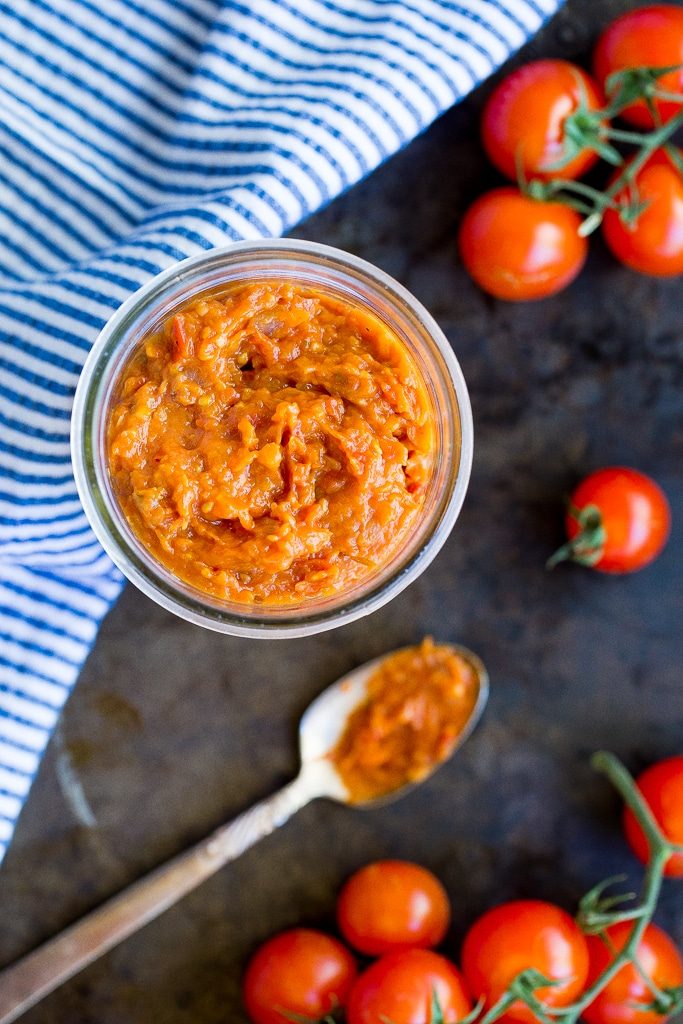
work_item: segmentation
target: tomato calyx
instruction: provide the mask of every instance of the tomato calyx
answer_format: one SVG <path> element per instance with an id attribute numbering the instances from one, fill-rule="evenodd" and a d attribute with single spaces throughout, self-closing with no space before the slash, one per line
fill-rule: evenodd
<path id="1" fill-rule="evenodd" d="M 582 101 L 578 108 L 567 116 L 563 123 L 564 142 L 562 156 L 547 169 L 552 170 L 560 170 L 587 149 L 593 151 L 600 157 L 614 166 L 620 166 L 623 162 L 623 158 L 618 149 L 608 141 L 608 133 L 603 112 L 589 109 L 586 101 Z"/>
<path id="2" fill-rule="evenodd" d="M 596 505 L 589 504 L 580 509 L 572 505 L 568 508 L 568 513 L 576 522 L 579 527 L 579 531 L 573 538 L 562 545 L 555 552 L 546 562 L 546 568 L 551 569 L 561 562 L 569 560 L 588 567 L 594 567 L 603 556 L 607 535 L 603 522 L 601 511 Z"/>
<path id="3" fill-rule="evenodd" d="M 583 933 L 589 935 L 603 935 L 606 928 L 617 920 L 635 920 L 642 912 L 642 908 L 617 914 L 614 909 L 637 899 L 637 894 L 633 892 L 605 895 L 606 890 L 617 884 L 623 883 L 628 877 L 622 874 L 609 877 L 599 883 L 583 896 L 580 901 L 576 920 Z"/>
<path id="4" fill-rule="evenodd" d="M 680 102 L 681 96 L 660 88 L 659 79 L 682 68 L 682 64 L 665 66 L 643 66 L 618 70 L 609 75 L 605 83 L 606 92 L 611 99 L 603 115 L 610 117 L 615 116 L 640 99 L 644 100 L 656 125 L 662 124 L 654 101 L 658 99 Z"/>
<path id="5" fill-rule="evenodd" d="M 649 1002 L 633 1002 L 633 1007 L 642 1012 L 653 1012 L 667 1018 L 680 1012 L 683 1008 L 683 984 L 682 986 L 670 987 L 655 990 L 653 1000 Z M 654 983 L 645 975 L 645 982 L 654 990 Z"/>
<path id="6" fill-rule="evenodd" d="M 566 116 L 562 124 L 563 138 L 563 151 L 559 160 L 548 168 L 548 170 L 561 170 L 584 151 L 591 150 L 607 162 L 618 167 L 624 162 L 621 154 L 608 140 L 608 124 L 605 112 L 591 107 L 583 80 L 576 74 L 577 89 L 579 94 L 579 105 Z"/>
<path id="7" fill-rule="evenodd" d="M 446 1024 L 444 1013 L 442 1008 L 437 989 L 433 986 L 431 990 L 429 1017 L 429 1024 Z M 476 1019 L 470 1014 L 465 1020 L 469 1021 Z M 459 1023 L 464 1024 L 464 1021 Z M 391 1024 L 391 1022 L 386 1023 Z"/>
<path id="8" fill-rule="evenodd" d="M 445 1024 L 443 1011 L 440 1002 L 436 988 L 434 986 L 431 991 L 429 1024 Z"/>
<path id="9" fill-rule="evenodd" d="M 498 1000 L 478 1022 L 478 1024 L 491 1024 L 506 1013 L 515 1003 L 522 1002 L 531 1010 L 537 1020 L 544 1024 L 557 1024 L 552 1016 L 553 1010 L 546 1006 L 536 995 L 536 991 L 566 984 L 571 978 L 553 979 L 549 978 L 540 971 L 534 968 L 529 968 L 519 973 Z"/>
<path id="10" fill-rule="evenodd" d="M 428 1024 L 449 1024 L 446 1020 L 437 989 L 433 986 L 431 990 Z M 469 1014 L 459 1020 L 456 1024 L 474 1024 L 479 1020 L 484 1004 L 484 1000 L 480 999 Z M 385 1024 L 393 1024 L 393 1022 L 388 1016 L 385 1020 Z"/>

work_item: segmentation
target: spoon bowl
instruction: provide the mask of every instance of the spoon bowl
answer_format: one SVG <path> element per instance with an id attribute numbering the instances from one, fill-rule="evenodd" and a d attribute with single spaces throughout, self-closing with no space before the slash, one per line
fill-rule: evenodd
<path id="1" fill-rule="evenodd" d="M 439 643 L 439 647 L 446 647 L 469 664 L 473 670 L 477 685 L 477 696 L 466 724 L 443 760 L 436 763 L 427 774 L 416 781 L 412 781 L 376 798 L 360 801 L 352 800 L 330 756 L 340 739 L 353 712 L 366 701 L 369 680 L 386 659 L 409 649 L 411 645 L 394 651 L 365 663 L 327 687 L 308 707 L 300 721 L 299 740 L 302 776 L 307 776 L 319 786 L 322 795 L 359 808 L 372 808 L 394 801 L 425 781 L 455 753 L 473 731 L 483 714 L 489 695 L 489 676 L 481 659 L 470 650 L 459 645 Z"/>

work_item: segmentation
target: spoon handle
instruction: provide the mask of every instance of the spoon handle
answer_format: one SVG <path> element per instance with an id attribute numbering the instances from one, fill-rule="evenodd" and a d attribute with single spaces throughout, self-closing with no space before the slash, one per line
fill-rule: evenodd
<path id="1" fill-rule="evenodd" d="M 237 858 L 251 846 L 283 824 L 315 795 L 300 775 L 296 780 L 269 798 L 255 805 L 196 845 L 151 872 L 59 934 L 0 973 L 0 1024 L 9 1024 L 65 981 L 158 916 L 228 862 Z"/>

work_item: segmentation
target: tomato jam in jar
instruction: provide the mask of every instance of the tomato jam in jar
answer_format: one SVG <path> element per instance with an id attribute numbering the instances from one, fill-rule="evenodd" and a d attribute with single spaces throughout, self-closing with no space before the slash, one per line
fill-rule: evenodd
<path id="1" fill-rule="evenodd" d="M 339 594 L 371 574 L 394 556 L 422 509 L 435 458 L 435 434 L 428 393 L 417 367 L 395 332 L 372 313 L 318 289 L 278 279 L 235 286 L 228 292 L 203 295 L 185 304 L 144 341 L 122 373 L 108 425 L 108 460 L 114 491 L 132 529 L 149 551 L 180 579 L 218 598 L 241 602 L 286 604 Z"/>
<path id="2" fill-rule="evenodd" d="M 377 268 L 338 250 L 298 240 L 240 243 L 191 258 L 163 272 L 121 307 L 100 335 L 87 361 L 77 391 L 72 422 L 72 453 L 78 491 L 93 529 L 118 567 L 149 596 L 189 621 L 241 636 L 292 636 L 318 632 L 366 614 L 393 597 L 425 569 L 450 532 L 464 498 L 471 463 L 472 429 L 467 391 L 452 350 L 433 319 L 408 292 Z"/>

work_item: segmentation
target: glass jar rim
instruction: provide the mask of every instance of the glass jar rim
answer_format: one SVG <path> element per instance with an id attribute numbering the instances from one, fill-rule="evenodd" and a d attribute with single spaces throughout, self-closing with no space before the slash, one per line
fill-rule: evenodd
<path id="1" fill-rule="evenodd" d="M 428 311 L 407 289 L 374 265 L 354 255 L 324 244 L 295 239 L 271 239 L 239 242 L 200 253 L 174 264 L 152 278 L 121 305 L 99 334 L 85 362 L 74 399 L 71 429 L 72 460 L 78 493 L 90 525 L 108 555 L 128 579 L 156 603 L 192 623 L 221 632 L 253 638 L 283 638 L 309 635 L 346 624 L 377 610 L 400 593 L 426 569 L 447 539 L 462 507 L 470 475 L 473 446 L 473 430 L 470 404 L 464 377 L 449 342 Z M 321 611 L 315 603 L 300 606 L 288 615 L 288 607 L 246 606 L 234 612 L 235 604 L 226 608 L 168 574 L 150 552 L 132 547 L 123 524 L 123 514 L 108 497 L 93 435 L 97 429 L 96 414 L 102 411 L 102 389 L 118 376 L 110 367 L 133 333 L 136 317 L 155 309 L 165 297 L 179 297 L 184 286 L 191 286 L 197 275 L 213 267 L 236 266 L 242 260 L 268 258 L 299 261 L 305 269 L 327 268 L 341 275 L 348 274 L 389 301 L 395 312 L 413 321 L 435 348 L 445 367 L 439 369 L 452 392 L 450 414 L 458 421 L 458 464 L 450 484 L 450 493 L 421 545 L 407 561 L 398 555 L 381 569 L 389 574 L 367 592 L 345 602 L 343 592 L 336 603 Z M 184 296 L 184 300 L 207 289 L 199 286 Z"/>

